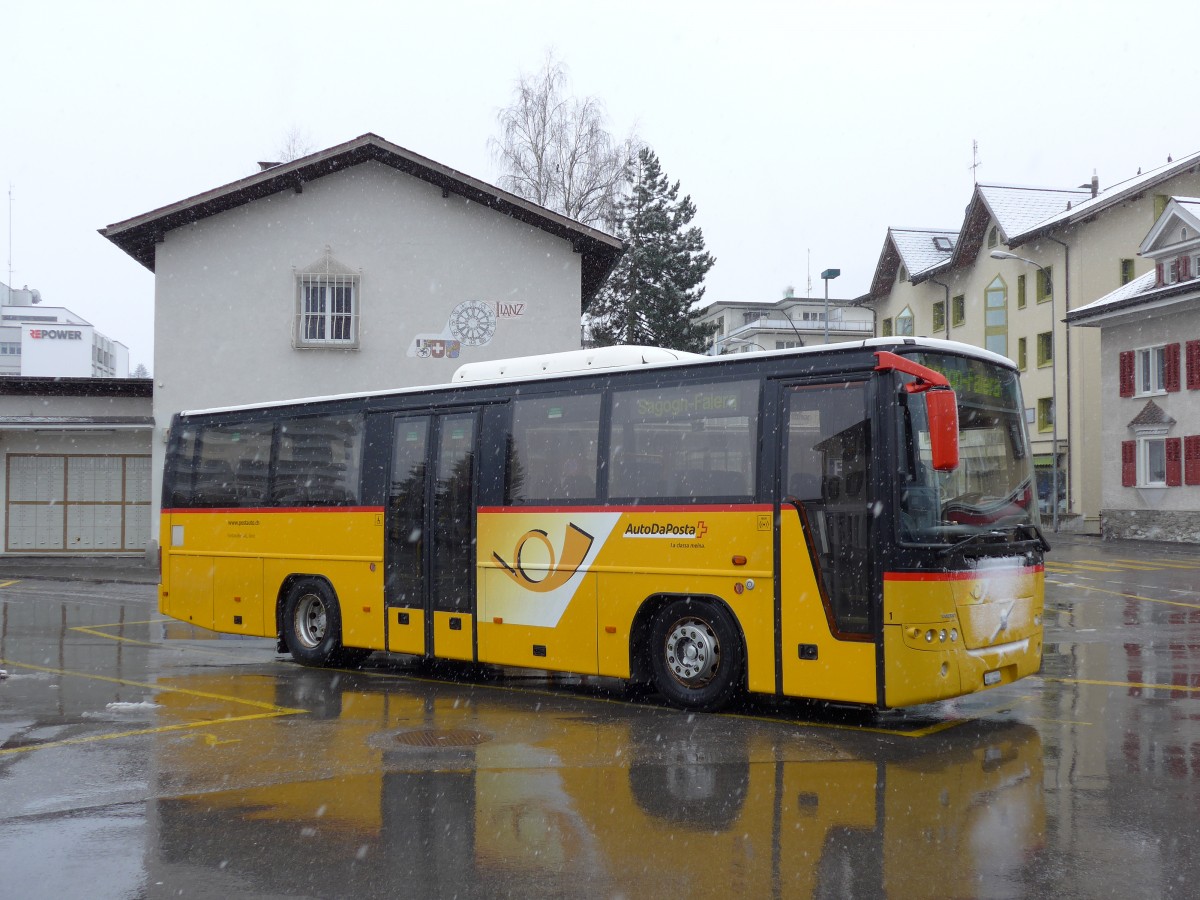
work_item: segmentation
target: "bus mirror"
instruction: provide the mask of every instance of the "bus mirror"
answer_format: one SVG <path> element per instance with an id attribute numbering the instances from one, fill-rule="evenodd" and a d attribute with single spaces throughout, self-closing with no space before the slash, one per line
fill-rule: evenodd
<path id="1" fill-rule="evenodd" d="M 945 389 L 933 389 L 925 391 L 933 468 L 938 471 L 952 471 L 958 467 L 959 459 L 957 399 L 953 390 Z"/>

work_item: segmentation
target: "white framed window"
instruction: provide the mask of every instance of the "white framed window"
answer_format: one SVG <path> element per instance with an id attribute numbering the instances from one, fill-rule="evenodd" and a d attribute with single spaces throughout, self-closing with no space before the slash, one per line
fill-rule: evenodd
<path id="1" fill-rule="evenodd" d="M 359 343 L 359 321 L 360 315 L 359 276 L 334 260 L 330 251 L 327 247 L 325 255 L 319 262 L 296 273 L 295 317 L 293 344 L 296 348 L 314 349 L 319 348 L 356 349 Z"/>
<path id="2" fill-rule="evenodd" d="M 913 336 L 915 332 L 914 314 L 910 307 L 906 306 L 895 319 L 895 334 L 898 336 Z"/>
<path id="3" fill-rule="evenodd" d="M 1166 487 L 1166 449 L 1165 436 L 1158 434 L 1145 434 L 1138 437 L 1137 480 L 1138 486 L 1151 487 Z"/>
<path id="4" fill-rule="evenodd" d="M 1166 357 L 1165 346 L 1159 346 L 1136 350 L 1136 392 L 1137 396 L 1165 393 Z"/>

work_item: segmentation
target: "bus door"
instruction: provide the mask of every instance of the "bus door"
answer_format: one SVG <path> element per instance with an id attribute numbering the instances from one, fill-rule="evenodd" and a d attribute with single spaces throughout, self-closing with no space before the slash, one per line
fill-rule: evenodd
<path id="1" fill-rule="evenodd" d="M 393 425 L 392 461 L 386 511 L 385 579 L 388 651 L 467 660 L 475 659 L 475 474 L 478 413 L 474 411 L 452 413 L 396 416 Z"/>
<path id="2" fill-rule="evenodd" d="M 779 615 L 782 691 L 789 695 L 874 704 L 877 697 L 874 580 L 875 509 L 869 383 L 863 380 L 832 383 L 780 384 L 779 521 Z"/>

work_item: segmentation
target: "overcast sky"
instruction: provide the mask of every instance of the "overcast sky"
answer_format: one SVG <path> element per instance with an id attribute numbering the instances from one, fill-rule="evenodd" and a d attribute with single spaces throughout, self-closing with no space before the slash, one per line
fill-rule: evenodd
<path id="1" fill-rule="evenodd" d="M 633 129 L 656 150 L 667 174 L 692 196 L 715 266 L 708 277 L 706 300 L 775 301 L 789 285 L 822 297 L 821 270 L 841 268 L 830 296 L 855 297 L 866 291 L 889 225 L 958 228 L 972 188 L 972 141 L 979 141 L 979 181 L 1074 188 L 1098 172 L 1102 187 L 1200 148 L 1194 53 L 1200 6 L 1197 2 L 789 2 L 542 2 L 466 3 L 252 2 L 5 3 L 3 104 L 0 114 L 0 188 L 12 191 L 11 218 L 0 216 L 2 282 L 39 289 L 46 304 L 67 306 L 131 349 L 131 363 L 152 366 L 153 275 L 96 233 L 98 229 L 251 174 L 257 161 L 275 157 L 290 129 L 299 129 L 318 150 L 369 132 L 491 183 L 499 174 L 486 146 L 519 72 L 535 70 L 552 47 L 569 68 L 573 91 L 602 99 L 618 136 Z"/>

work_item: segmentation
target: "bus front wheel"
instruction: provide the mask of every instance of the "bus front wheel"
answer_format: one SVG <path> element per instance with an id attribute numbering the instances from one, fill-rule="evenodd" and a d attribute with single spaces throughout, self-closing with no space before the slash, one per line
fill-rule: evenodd
<path id="1" fill-rule="evenodd" d="M 320 666 L 343 664 L 357 652 L 342 647 L 340 608 L 334 592 L 324 581 L 314 578 L 305 578 L 295 583 L 288 594 L 284 609 L 283 630 L 288 649 L 295 660 L 303 665 Z"/>
<path id="2" fill-rule="evenodd" d="M 738 689 L 743 665 L 743 658 L 738 630 L 730 615 L 723 607 L 711 602 L 686 598 L 671 601 L 655 617 L 652 629 L 652 666 L 655 685 L 671 704 L 688 710 L 709 711 L 723 707 Z"/>

